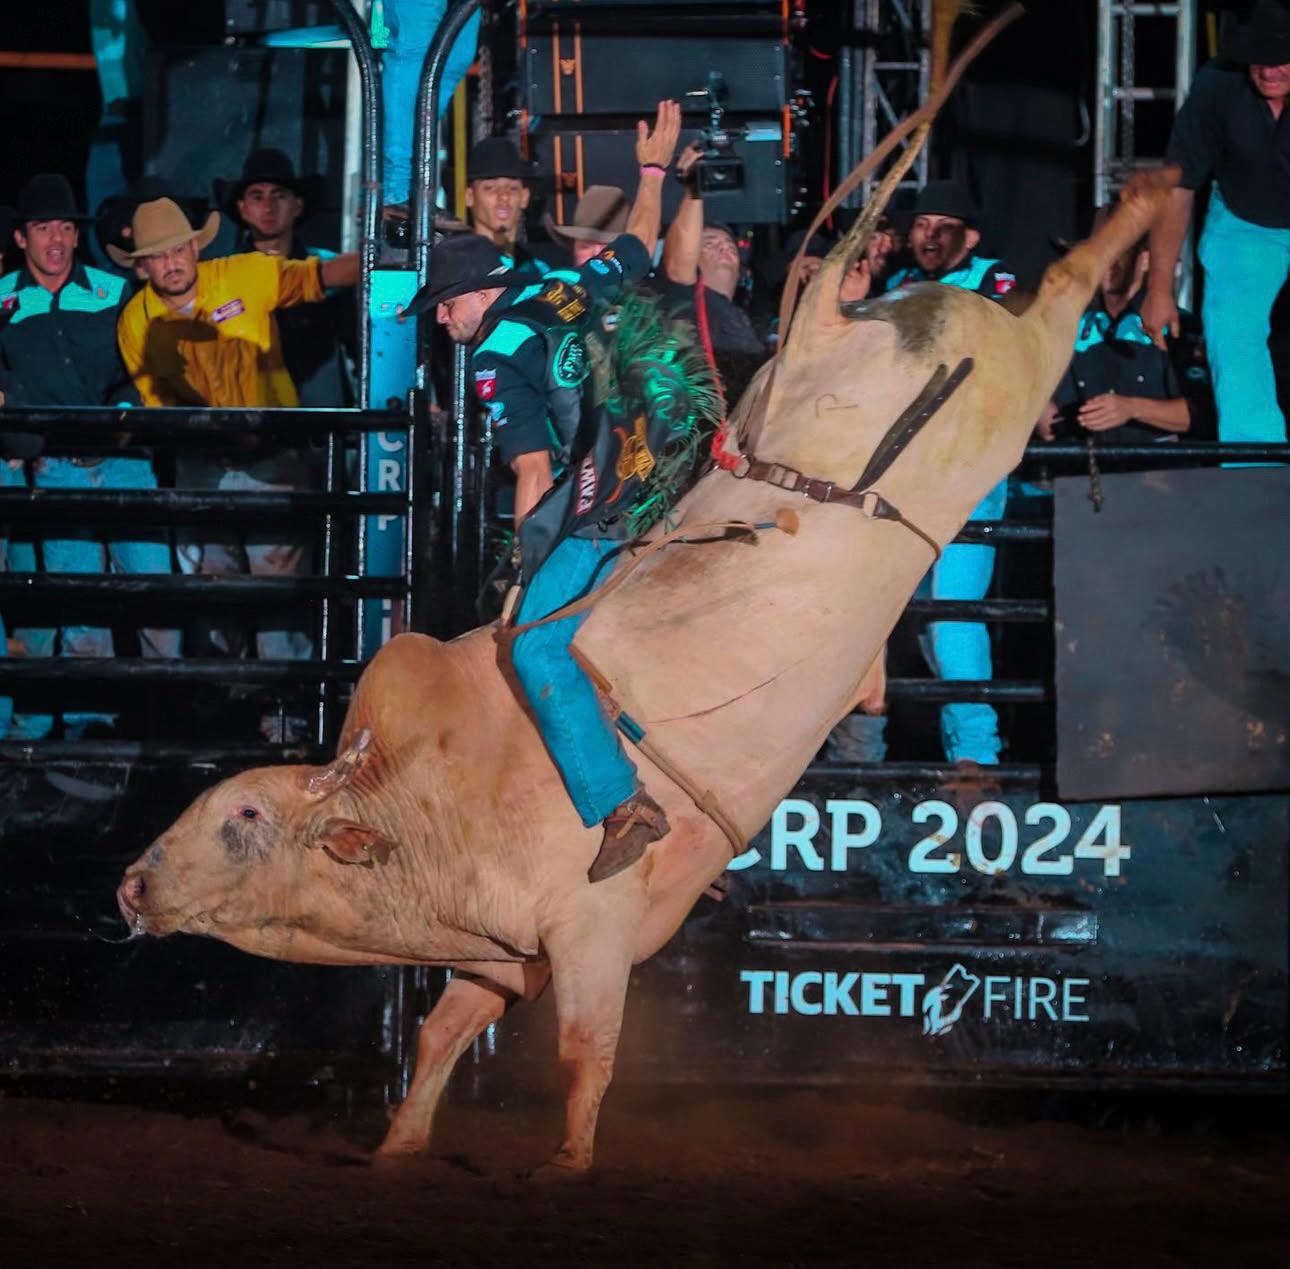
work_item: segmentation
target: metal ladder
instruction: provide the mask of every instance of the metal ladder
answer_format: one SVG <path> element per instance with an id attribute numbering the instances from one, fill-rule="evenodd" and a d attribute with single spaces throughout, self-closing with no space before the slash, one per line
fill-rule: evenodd
<path id="1" fill-rule="evenodd" d="M 1164 156 L 1140 154 L 1137 142 L 1136 113 L 1139 102 L 1172 101 L 1175 113 L 1185 98 L 1193 77 L 1196 52 L 1196 0 L 1180 0 L 1176 3 L 1136 3 L 1129 0 L 1098 0 L 1097 27 L 1097 104 L 1094 121 L 1094 201 L 1097 206 L 1108 204 L 1135 170 L 1160 164 Z M 1174 29 L 1173 84 L 1154 86 L 1138 84 L 1138 21 L 1156 22 L 1169 19 Z M 1186 306 L 1191 302 L 1193 258 L 1190 235 L 1180 255 L 1178 286 L 1179 303 Z"/>
<path id="2" fill-rule="evenodd" d="M 838 69 L 839 121 L 837 152 L 839 180 L 876 146 L 880 138 L 927 96 L 930 73 L 931 0 L 853 0 L 852 20 L 853 44 L 841 50 Z M 927 181 L 928 151 L 925 146 L 900 188 L 918 189 Z M 844 204 L 853 208 L 863 206 L 883 173 L 874 173 Z M 893 47 L 904 50 L 890 57 Z"/>

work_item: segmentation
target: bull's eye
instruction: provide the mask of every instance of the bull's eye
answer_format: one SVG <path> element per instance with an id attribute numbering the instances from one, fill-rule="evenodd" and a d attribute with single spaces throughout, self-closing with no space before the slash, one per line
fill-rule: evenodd
<path id="1" fill-rule="evenodd" d="M 259 813 L 256 808 L 250 806 L 246 806 L 240 809 L 241 816 L 246 819 L 251 820 L 258 818 Z"/>

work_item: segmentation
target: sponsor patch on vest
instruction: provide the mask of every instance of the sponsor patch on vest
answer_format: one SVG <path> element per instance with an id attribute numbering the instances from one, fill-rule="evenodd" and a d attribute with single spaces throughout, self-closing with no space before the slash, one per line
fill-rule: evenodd
<path id="1" fill-rule="evenodd" d="M 19 306 L 19 296 L 15 293 L 11 293 L 0 298 L 0 312 L 9 313 L 15 312 Z"/>
<path id="2" fill-rule="evenodd" d="M 1001 272 L 995 274 L 994 283 L 994 291 L 996 295 L 1004 295 L 1008 293 L 1016 287 L 1017 280 L 1015 275 L 1011 273 Z"/>
<path id="3" fill-rule="evenodd" d="M 579 466 L 577 476 L 578 497 L 575 509 L 575 515 L 583 515 L 594 506 L 598 489 L 599 478 L 594 459 L 594 453 L 588 453 Z"/>
<path id="4" fill-rule="evenodd" d="M 609 271 L 609 265 L 598 258 L 594 257 L 588 262 L 590 268 L 594 271 L 603 275 L 607 275 Z"/>
<path id="5" fill-rule="evenodd" d="M 574 387 L 581 383 L 585 377 L 586 359 L 585 350 L 581 340 L 577 335 L 571 333 L 565 336 L 558 349 L 553 363 L 553 376 L 557 385 L 564 387 Z"/>
<path id="6" fill-rule="evenodd" d="M 475 385 L 478 398 L 484 402 L 489 402 L 494 398 L 496 391 L 496 370 L 486 369 L 475 371 Z"/>
<path id="7" fill-rule="evenodd" d="M 243 314 L 245 310 L 245 305 L 239 297 L 225 303 L 214 310 L 211 315 L 211 319 L 216 325 Z"/>

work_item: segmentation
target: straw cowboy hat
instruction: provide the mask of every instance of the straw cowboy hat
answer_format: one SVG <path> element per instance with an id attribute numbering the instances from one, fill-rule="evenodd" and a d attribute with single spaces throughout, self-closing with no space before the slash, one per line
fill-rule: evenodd
<path id="1" fill-rule="evenodd" d="M 542 219 L 548 235 L 567 246 L 576 241 L 589 241 L 608 245 L 625 230 L 629 210 L 626 196 L 620 188 L 600 185 L 588 186 L 578 201 L 571 224 L 567 226 L 556 225 L 548 212 Z"/>
<path id="2" fill-rule="evenodd" d="M 219 212 L 211 211 L 200 231 L 193 228 L 181 208 L 169 198 L 161 198 L 154 201 L 143 203 L 136 208 L 131 221 L 132 236 L 135 246 L 134 250 L 128 252 L 110 243 L 106 247 L 111 259 L 119 266 L 128 267 L 139 258 L 160 253 L 194 239 L 198 253 L 210 244 L 218 232 L 220 217 Z"/>

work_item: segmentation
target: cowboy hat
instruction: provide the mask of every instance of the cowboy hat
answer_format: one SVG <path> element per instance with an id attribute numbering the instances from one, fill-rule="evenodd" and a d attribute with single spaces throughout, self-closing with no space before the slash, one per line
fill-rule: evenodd
<path id="1" fill-rule="evenodd" d="M 980 218 L 980 208 L 964 185 L 954 181 L 943 180 L 928 182 L 918 193 L 912 213 L 914 217 L 923 214 L 932 214 L 959 219 L 972 228 L 976 228 Z"/>
<path id="2" fill-rule="evenodd" d="M 88 217 L 78 210 L 70 182 L 61 174 L 44 173 L 33 176 L 24 185 L 19 193 L 15 211 L 18 224 L 46 221 L 86 221 Z"/>
<path id="3" fill-rule="evenodd" d="M 1290 8 L 1278 0 L 1258 0 L 1248 21 L 1237 26 L 1224 43 L 1221 50 L 1223 57 L 1238 62 L 1257 65 L 1282 65 L 1290 63 Z"/>
<path id="4" fill-rule="evenodd" d="M 577 241 L 588 241 L 608 245 L 625 230 L 628 217 L 627 197 L 619 187 L 593 185 L 586 188 L 576 205 L 572 222 L 569 226 L 556 225 L 548 212 L 543 215 L 542 223 L 550 237 L 568 246 Z"/>
<path id="5" fill-rule="evenodd" d="M 472 182 L 489 179 L 504 178 L 528 180 L 532 174 L 528 166 L 521 157 L 515 144 L 506 137 L 496 136 L 486 138 L 476 143 L 469 152 L 467 160 L 467 181 Z"/>
<path id="6" fill-rule="evenodd" d="M 236 205 L 251 185 L 265 183 L 287 188 L 304 202 L 307 212 L 320 202 L 324 192 L 325 182 L 321 176 L 301 177 L 296 175 L 291 159 L 282 150 L 274 148 L 262 148 L 251 153 L 244 162 L 241 176 L 236 180 L 216 179 L 213 183 L 214 202 L 234 219 L 238 219 Z"/>
<path id="7" fill-rule="evenodd" d="M 498 250 L 487 238 L 471 233 L 446 238 L 431 250 L 429 281 L 415 295 L 404 311 L 404 316 L 411 316 L 432 310 L 440 303 L 472 291 L 520 286 L 532 283 L 537 279 L 507 266 Z"/>
<path id="8" fill-rule="evenodd" d="M 160 253 L 194 239 L 198 253 L 210 244 L 218 232 L 220 216 L 217 211 L 211 211 L 201 229 L 194 229 L 179 206 L 169 198 L 161 198 L 154 201 L 142 203 L 136 208 L 131 221 L 132 238 L 135 245 L 134 250 L 127 252 L 111 243 L 107 244 L 108 256 L 119 266 L 128 267 L 140 258 Z"/>

